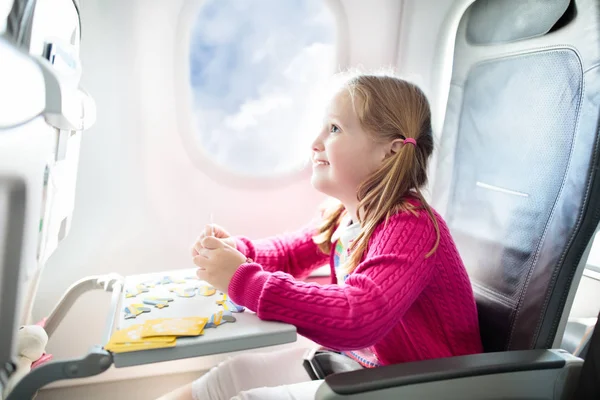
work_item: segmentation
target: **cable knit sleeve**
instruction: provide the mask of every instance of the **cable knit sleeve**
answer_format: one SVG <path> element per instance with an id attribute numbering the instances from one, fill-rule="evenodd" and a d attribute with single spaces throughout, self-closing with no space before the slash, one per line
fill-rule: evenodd
<path id="1" fill-rule="evenodd" d="M 240 236 L 235 237 L 237 249 L 248 257 L 252 259 L 266 271 L 274 272 L 279 271 L 289 274 L 299 279 L 307 277 L 313 270 L 326 264 L 329 257 L 320 251 L 312 239 L 316 231 L 315 228 L 307 227 L 298 232 L 281 235 L 270 238 L 251 241 L 250 239 Z"/>
<path id="2" fill-rule="evenodd" d="M 260 319 L 282 321 L 296 326 L 300 334 L 328 348 L 342 351 L 365 348 L 372 345 L 384 336 L 400 319 L 430 281 L 435 267 L 435 256 L 426 259 L 425 255 L 435 243 L 436 235 L 433 226 L 424 212 L 417 216 L 405 212 L 394 216 L 385 224 L 380 224 L 370 240 L 367 255 L 342 286 L 332 285 L 322 285 L 302 282 L 283 272 L 268 272 L 258 263 L 243 264 L 234 275 L 229 287 L 229 293 L 233 301 L 256 312 Z"/>

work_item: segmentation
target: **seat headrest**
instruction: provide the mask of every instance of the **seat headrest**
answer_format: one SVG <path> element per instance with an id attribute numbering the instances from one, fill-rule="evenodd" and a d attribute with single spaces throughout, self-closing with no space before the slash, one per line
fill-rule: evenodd
<path id="1" fill-rule="evenodd" d="M 469 9 L 470 14 L 467 29 L 467 39 L 471 44 L 482 45 L 505 43 L 517 41 L 544 35 L 549 32 L 552 28 L 567 11 L 571 0 L 477 0 Z"/>

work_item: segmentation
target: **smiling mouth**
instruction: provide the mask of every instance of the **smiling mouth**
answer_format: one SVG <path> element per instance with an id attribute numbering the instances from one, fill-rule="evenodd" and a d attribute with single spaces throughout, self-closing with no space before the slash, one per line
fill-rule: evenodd
<path id="1" fill-rule="evenodd" d="M 326 161 L 320 160 L 314 160 L 313 163 L 313 165 L 330 165 L 330 163 Z"/>

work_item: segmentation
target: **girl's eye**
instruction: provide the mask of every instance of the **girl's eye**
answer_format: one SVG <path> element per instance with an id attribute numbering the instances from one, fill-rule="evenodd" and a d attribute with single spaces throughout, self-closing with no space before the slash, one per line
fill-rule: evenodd
<path id="1" fill-rule="evenodd" d="M 340 130 L 341 129 L 337 126 L 332 124 L 330 128 L 330 132 L 333 133 L 338 133 Z"/>

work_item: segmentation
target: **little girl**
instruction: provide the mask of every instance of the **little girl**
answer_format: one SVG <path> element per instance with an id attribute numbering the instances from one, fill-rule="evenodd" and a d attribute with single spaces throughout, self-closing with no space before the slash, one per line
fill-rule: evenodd
<path id="1" fill-rule="evenodd" d="M 280 321 L 295 325 L 298 333 L 329 349 L 335 350 L 369 368 L 405 362 L 478 353 L 482 351 L 476 307 L 468 276 L 445 222 L 426 202 L 420 190 L 427 181 L 426 167 L 433 149 L 430 108 L 423 92 L 413 84 L 390 76 L 360 75 L 348 79 L 332 100 L 322 129 L 312 146 L 313 166 L 312 184 L 318 190 L 338 200 L 338 204 L 325 212 L 320 225 L 297 233 L 254 241 L 241 237 L 231 237 L 221 228 L 213 225 L 214 235 L 203 235 L 192 247 L 193 262 L 199 267 L 198 276 L 229 295 L 234 302 L 256 312 L 260 319 Z M 312 381 L 302 365 L 304 349 L 293 349 L 263 354 L 247 353 L 225 361 L 192 383 L 164 397 L 168 399 L 218 400 L 223 399 L 313 399 L 321 381 Z M 301 280 L 329 260 L 332 272 L 332 284 L 323 286 Z"/>

